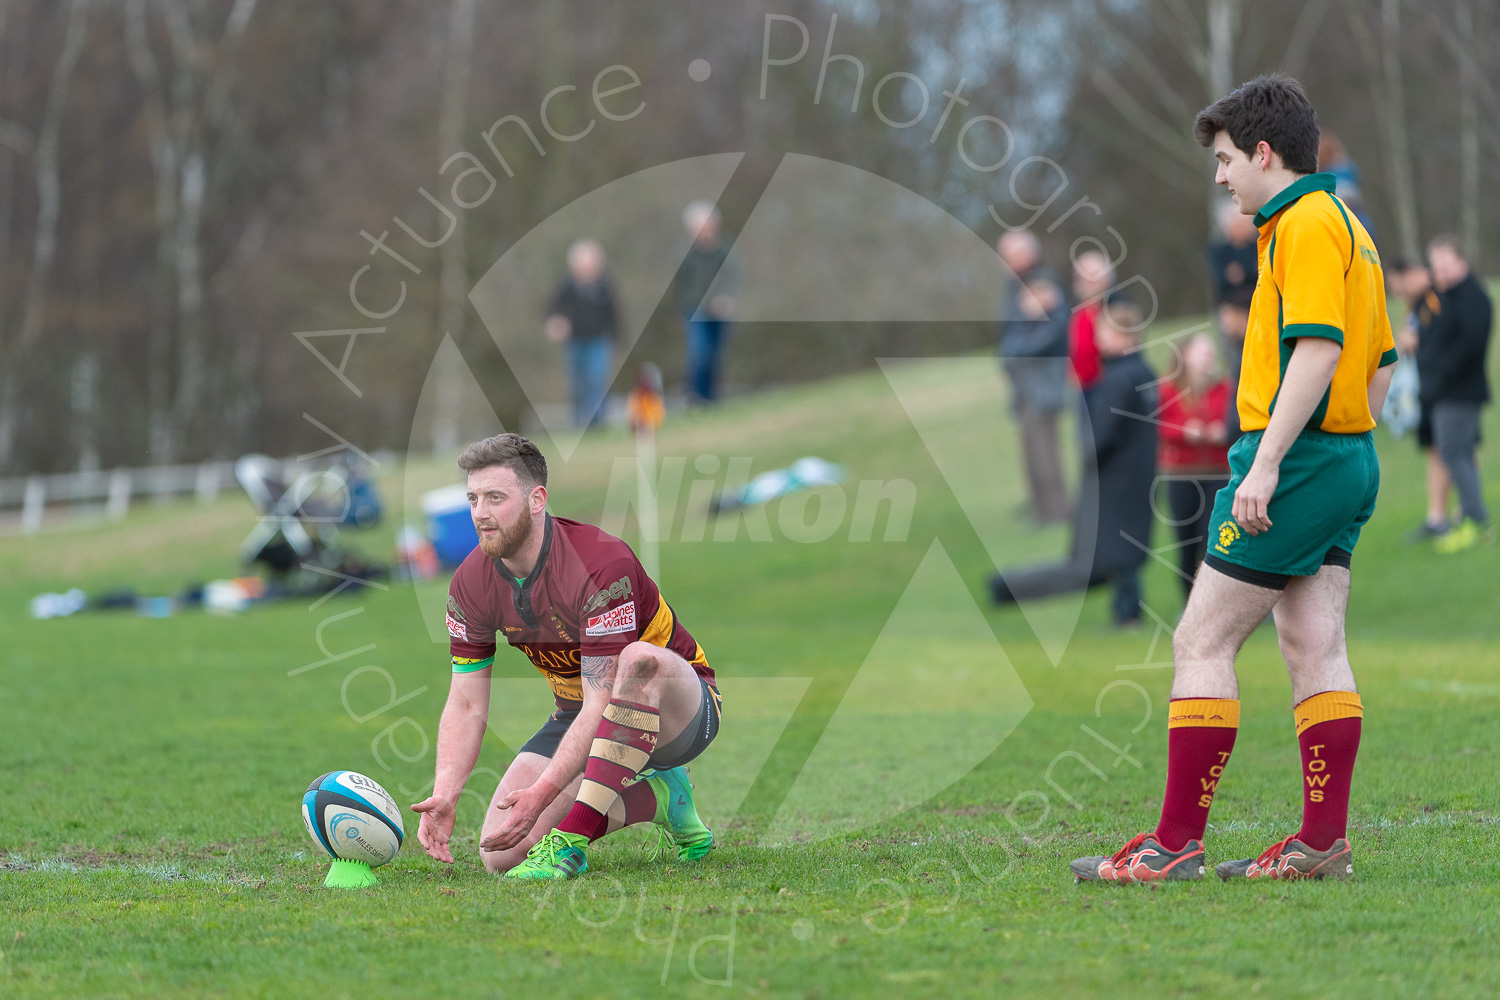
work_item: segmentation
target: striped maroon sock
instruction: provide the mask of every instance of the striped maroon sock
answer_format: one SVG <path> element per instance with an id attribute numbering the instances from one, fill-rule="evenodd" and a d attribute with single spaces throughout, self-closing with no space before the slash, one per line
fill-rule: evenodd
<path id="1" fill-rule="evenodd" d="M 655 748 L 659 731 L 659 710 L 651 706 L 614 698 L 605 709 L 594 738 L 577 799 L 569 812 L 557 826 L 560 831 L 588 836 L 592 840 L 602 837 L 608 830 L 608 812 L 617 797 L 626 792 L 627 825 L 632 812 L 638 814 L 644 808 L 642 795 L 650 796 L 652 816 L 655 810 L 654 794 L 644 781 L 631 784 L 646 764 Z"/>

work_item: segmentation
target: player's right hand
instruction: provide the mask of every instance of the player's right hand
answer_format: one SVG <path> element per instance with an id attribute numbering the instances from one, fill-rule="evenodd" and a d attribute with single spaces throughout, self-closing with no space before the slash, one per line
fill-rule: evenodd
<path id="1" fill-rule="evenodd" d="M 431 858 L 451 865 L 454 861 L 448 846 L 456 819 L 456 811 L 453 804 L 434 796 L 411 806 L 411 810 L 421 815 L 418 831 L 418 841 Z"/>

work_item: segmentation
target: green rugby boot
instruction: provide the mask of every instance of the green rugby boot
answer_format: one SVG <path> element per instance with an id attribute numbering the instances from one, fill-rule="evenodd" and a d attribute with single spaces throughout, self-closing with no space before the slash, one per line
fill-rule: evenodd
<path id="1" fill-rule="evenodd" d="M 588 836 L 566 833 L 554 828 L 528 851 L 525 860 L 505 873 L 503 877 L 509 879 L 566 879 L 578 876 L 587 871 L 587 862 L 584 849 L 589 843 Z"/>
<path id="2" fill-rule="evenodd" d="M 664 844 L 668 841 L 677 848 L 680 861 L 696 861 L 707 855 L 714 845 L 713 834 L 703 823 L 696 809 L 693 797 L 693 787 L 687 776 L 687 769 L 681 766 L 668 769 L 646 772 L 642 776 L 656 794 L 658 805 L 657 813 L 653 821 L 661 832 Z"/>
<path id="3" fill-rule="evenodd" d="M 1470 519 L 1464 519 L 1458 526 L 1435 538 L 1433 543 L 1434 549 L 1438 554 L 1451 555 L 1483 545 L 1494 544 L 1496 537 L 1494 526 L 1489 524 L 1481 525 Z"/>

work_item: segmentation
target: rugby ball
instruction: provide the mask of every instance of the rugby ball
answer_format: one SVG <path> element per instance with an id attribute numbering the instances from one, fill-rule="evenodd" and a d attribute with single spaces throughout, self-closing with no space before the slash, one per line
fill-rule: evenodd
<path id="1" fill-rule="evenodd" d="M 387 864 L 394 858 L 403 841 L 404 831 L 401 813 L 396 803 L 379 783 L 360 773 L 340 769 L 322 775 L 309 786 L 302 800 L 302 815 L 309 834 L 320 848 L 335 859 L 364 862 L 373 868 Z"/>

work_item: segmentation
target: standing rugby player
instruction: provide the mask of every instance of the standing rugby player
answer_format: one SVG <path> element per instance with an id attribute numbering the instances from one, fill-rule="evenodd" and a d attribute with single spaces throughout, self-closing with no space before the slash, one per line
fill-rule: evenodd
<path id="1" fill-rule="evenodd" d="M 1302 756 L 1303 819 L 1300 828 L 1253 859 L 1223 862 L 1216 872 L 1226 878 L 1347 878 L 1354 870 L 1346 829 L 1350 784 L 1361 732 L 1362 708 L 1347 656 L 1344 628 L 1354 544 L 1374 508 L 1380 475 L 1371 432 L 1384 401 L 1396 355 L 1386 310 L 1380 262 L 1369 234 L 1334 192 L 1334 175 L 1316 172 L 1320 130 L 1314 109 L 1297 81 L 1274 74 L 1254 79 L 1201 112 L 1194 123 L 1197 140 L 1214 151 L 1217 180 L 1258 227 L 1259 272 L 1245 342 L 1237 404 L 1243 435 L 1230 450 L 1231 479 L 1216 496 L 1207 555 L 1174 638 L 1174 673 L 1169 714 L 1169 762 L 1163 810 L 1156 830 L 1138 835 L 1111 857 L 1080 858 L 1070 866 L 1077 879 L 1125 882 L 1199 878 L 1204 870 L 1203 837 L 1212 800 L 1234 745 L 1240 710 L 1234 660 L 1246 637 L 1272 612 L 1296 703 L 1292 716 Z"/>
<path id="2" fill-rule="evenodd" d="M 703 650 L 682 626 L 627 544 L 593 526 L 547 514 L 547 462 L 531 441 L 511 433 L 474 442 L 459 458 L 480 543 L 454 573 L 446 607 L 454 676 L 439 728 L 433 794 L 411 808 L 421 814 L 417 839 L 432 858 L 451 864 L 450 842 L 457 800 L 476 763 L 487 723 L 492 667 L 499 637 L 523 651 L 550 683 L 558 709 L 521 749 L 500 782 L 483 826 L 479 848 L 486 868 L 510 878 L 561 879 L 585 872 L 587 844 L 623 826 L 654 821 L 686 860 L 700 859 L 711 849 L 714 839 L 697 814 L 684 765 L 699 755 L 717 735 L 722 704 Z"/>

